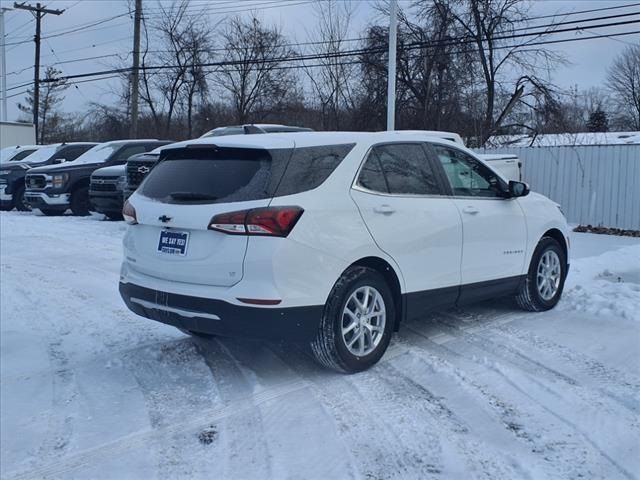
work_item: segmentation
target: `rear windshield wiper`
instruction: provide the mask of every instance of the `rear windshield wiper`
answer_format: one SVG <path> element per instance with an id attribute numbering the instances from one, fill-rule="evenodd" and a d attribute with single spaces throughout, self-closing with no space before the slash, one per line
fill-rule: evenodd
<path id="1" fill-rule="evenodd" d="M 173 192 L 168 195 L 174 200 L 198 201 L 207 200 L 217 200 L 218 197 L 211 195 L 201 193 L 189 192 Z"/>

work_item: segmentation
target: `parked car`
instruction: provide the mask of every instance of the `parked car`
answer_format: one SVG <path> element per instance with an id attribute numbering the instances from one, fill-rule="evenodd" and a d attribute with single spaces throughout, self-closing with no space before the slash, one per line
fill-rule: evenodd
<path id="1" fill-rule="evenodd" d="M 126 180 L 126 165 L 115 165 L 97 169 L 91 174 L 89 192 L 90 210 L 103 214 L 110 219 L 115 220 L 121 220 Z"/>
<path id="2" fill-rule="evenodd" d="M 0 170 L 0 210 L 10 210 L 14 208 L 21 211 L 27 211 L 32 208 L 25 200 L 25 177 L 27 172 L 36 167 L 73 161 L 81 155 L 96 145 L 95 143 L 73 142 L 47 145 L 39 148 L 20 161 L 13 161 L 7 164 L 3 164 Z"/>
<path id="3" fill-rule="evenodd" d="M 42 146 L 36 145 L 16 145 L 14 146 L 6 147 L 0 150 L 0 164 L 13 161 L 18 161 L 22 160 L 29 155 L 34 152 Z"/>
<path id="4" fill-rule="evenodd" d="M 253 124 L 249 125 L 242 125 L 218 127 L 204 134 L 199 138 L 205 138 L 235 135 L 264 134 L 267 133 L 281 133 L 310 132 L 312 129 L 301 127 L 271 124 Z M 161 148 L 146 155 L 137 157 L 129 161 L 127 165 L 127 182 L 125 198 L 128 198 L 139 186 L 158 161 Z"/>
<path id="5" fill-rule="evenodd" d="M 283 133 L 306 132 L 314 131 L 312 129 L 304 127 L 291 126 L 275 124 L 248 124 L 244 125 L 225 126 L 216 128 L 207 132 L 201 136 L 201 138 L 233 135 L 252 134 L 275 133 Z"/>
<path id="6" fill-rule="evenodd" d="M 186 141 L 164 149 L 158 164 L 140 188 L 125 203 L 123 214 L 130 225 L 126 232 L 119 290 L 130 311 L 192 333 L 251 337 L 305 342 L 321 364 L 342 372 L 356 372 L 372 366 L 383 356 L 392 334 L 405 321 L 422 317 L 425 311 L 510 295 L 525 310 L 538 311 L 554 308 L 560 297 L 569 266 L 569 229 L 558 205 L 540 194 L 530 193 L 526 183 L 505 180 L 470 150 L 436 136 L 411 133 L 354 133 L 340 132 L 234 136 Z"/>
<path id="7" fill-rule="evenodd" d="M 88 215 L 90 210 L 89 195 L 89 185 L 91 173 L 100 167 L 125 164 L 127 159 L 132 155 L 150 150 L 171 142 L 158 140 L 122 140 L 108 142 L 97 145 L 72 162 L 61 165 L 54 165 L 31 169 L 25 179 L 26 188 L 25 197 L 27 203 L 33 208 L 38 208 L 46 215 L 61 215 L 70 207 L 74 215 Z"/>

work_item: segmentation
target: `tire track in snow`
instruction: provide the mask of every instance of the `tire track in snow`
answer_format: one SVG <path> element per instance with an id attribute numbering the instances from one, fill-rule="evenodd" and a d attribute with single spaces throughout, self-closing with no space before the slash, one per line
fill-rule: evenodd
<path id="1" fill-rule="evenodd" d="M 298 478 L 313 479 L 340 478 L 353 478 L 355 474 L 349 454 L 345 455 L 348 445 L 342 443 L 333 420 L 316 396 L 310 394 L 310 390 L 289 397 L 281 402 L 265 405 L 255 409 L 261 420 L 261 430 L 257 436 L 254 431 L 255 441 L 263 443 L 269 454 L 271 478 Z M 217 340 L 223 349 L 242 372 L 252 390 L 268 388 L 276 382 L 280 382 L 284 380 L 309 382 L 282 360 L 267 343 L 226 338 Z M 255 469 L 246 476 L 238 475 L 234 471 L 230 478 L 249 478 L 255 475 Z M 248 459 L 244 455 L 238 460 L 245 463 Z M 240 438 L 240 444 L 246 443 L 246 438 Z"/>
<path id="2" fill-rule="evenodd" d="M 557 358 L 565 364 L 569 365 L 583 376 L 593 379 L 607 391 L 611 397 L 627 408 L 637 413 L 639 409 L 640 389 L 640 379 L 631 377 L 628 373 L 609 367 L 594 359 L 567 347 L 542 338 L 530 332 L 525 332 L 510 326 L 502 326 L 496 329 L 496 333 L 506 338 L 530 345 L 539 350 Z"/>
<path id="3" fill-rule="evenodd" d="M 61 340 L 68 330 L 57 328 L 57 323 L 51 319 L 49 311 L 44 305 L 42 299 L 32 294 L 32 290 L 28 290 L 17 284 L 14 289 L 25 298 L 24 304 L 29 304 L 41 313 L 37 317 L 40 321 L 44 320 L 56 329 L 57 335 L 48 342 L 47 351 L 49 358 L 52 382 L 52 404 L 48 412 L 48 423 L 47 434 L 42 440 L 38 450 L 38 461 L 46 460 L 53 457 L 64 454 L 72 440 L 77 406 L 75 402 L 78 394 L 74 371 L 69 364 L 69 360 L 62 345 L 63 341 Z"/>
<path id="4" fill-rule="evenodd" d="M 164 426 L 154 429 L 150 427 L 127 435 L 111 442 L 60 457 L 40 467 L 9 472 L 5 476 L 6 480 L 23 480 L 38 478 L 68 478 L 70 473 L 82 468 L 90 468 L 104 461 L 116 458 L 132 450 L 137 450 L 144 452 L 159 448 L 165 437 L 195 432 L 207 427 L 212 422 L 219 422 L 228 417 L 242 415 L 256 406 L 278 400 L 307 388 L 308 384 L 302 381 L 294 382 L 284 382 L 269 389 L 264 390 L 249 399 L 243 399 L 233 405 L 216 407 L 193 415 L 188 420 Z"/>
<path id="5" fill-rule="evenodd" d="M 464 348 L 459 352 L 451 346 L 456 340 L 443 344 L 434 343 L 422 330 L 425 325 L 415 321 L 401 330 L 400 336 L 409 343 L 437 356 L 438 362 L 445 362 L 446 368 L 450 369 L 463 387 L 474 394 L 494 413 L 506 430 L 519 441 L 528 446 L 533 454 L 543 462 L 552 473 L 549 477 L 578 478 L 590 478 L 594 477 L 591 467 L 597 459 L 602 459 L 600 453 L 576 440 L 574 431 L 548 422 L 548 413 L 519 391 L 503 384 L 503 380 L 491 366 L 474 356 L 470 357 Z"/>
<path id="6" fill-rule="evenodd" d="M 412 378 L 405 369 L 393 367 L 393 363 L 400 363 L 402 356 L 395 361 L 382 367 L 376 376 L 366 376 L 353 379 L 366 398 L 374 398 L 376 403 L 387 404 L 385 408 L 401 414 L 395 419 L 409 432 L 412 439 L 418 438 L 423 429 L 429 429 L 429 436 L 437 442 L 442 460 L 442 474 L 444 478 L 455 476 L 468 476 L 471 471 L 473 477 L 489 479 L 502 478 L 514 478 L 518 476 L 512 465 L 502 458 L 491 455 L 482 444 L 471 440 L 468 426 L 463 422 L 443 399 L 434 395 L 429 388 Z M 424 447 L 423 441 L 418 441 L 417 445 Z"/>
<path id="7" fill-rule="evenodd" d="M 605 438 L 609 431 L 594 426 L 596 433 L 589 433 L 578 425 L 578 421 L 571 418 L 586 416 L 597 418 L 602 423 L 610 428 L 619 422 L 627 426 L 624 431 L 618 431 L 615 435 L 622 445 L 633 445 L 635 440 L 640 433 L 637 416 L 625 409 L 621 411 L 618 403 L 613 403 L 607 392 L 596 395 L 585 388 L 575 380 L 532 358 L 525 353 L 509 345 L 502 344 L 491 339 L 462 329 L 455 325 L 451 316 L 444 314 L 444 320 L 439 317 L 438 322 L 452 335 L 468 346 L 464 348 L 467 355 L 474 347 L 480 350 L 480 355 L 490 355 L 496 358 L 496 364 L 491 367 L 511 385 L 522 393 L 528 396 L 545 410 L 581 435 L 586 442 L 606 459 L 623 475 L 630 475 L 629 470 L 621 464 L 621 460 L 615 460 L 615 456 L 624 456 L 613 447 L 606 448 L 603 444 L 603 439 L 595 439 L 599 436 Z M 562 381 L 563 385 L 559 386 L 553 381 L 549 382 L 539 375 L 542 371 L 552 379 Z M 518 370 L 517 381 L 509 370 Z M 529 392 L 536 389 L 539 393 L 534 397 Z M 505 368 L 501 366 L 500 361 L 510 367 Z M 600 391 L 595 387 L 594 392 Z"/>
<path id="8" fill-rule="evenodd" d="M 158 453 L 158 478 L 168 479 L 193 475 L 214 467 L 209 456 L 204 455 L 195 465 L 192 456 L 186 455 L 200 447 L 196 432 L 170 432 L 166 427 L 180 421 L 186 412 L 198 412 L 214 408 L 221 404 L 219 393 L 206 365 L 190 338 L 134 349 L 124 354 L 122 361 L 136 381 L 144 398 L 151 427 L 167 434 L 159 444 Z"/>
<path id="9" fill-rule="evenodd" d="M 479 396 L 477 390 L 483 389 L 478 384 L 464 376 L 464 374 L 444 360 L 436 356 L 419 346 L 420 342 L 401 340 L 417 346 L 409 347 L 408 354 L 392 362 L 397 369 L 406 373 L 416 382 L 429 389 L 438 398 L 447 405 L 466 426 L 472 438 L 485 438 L 480 448 L 471 441 L 466 441 L 464 436 L 458 440 L 459 448 L 475 452 L 476 457 L 496 458 L 513 471 L 507 476 L 511 478 L 535 478 L 540 471 L 549 470 L 549 466 L 533 455 L 531 449 L 522 442 L 514 442 L 514 435 L 531 440 L 518 429 L 513 428 L 519 415 L 515 409 L 484 391 Z M 500 415 L 496 415 L 495 408 L 500 408 Z M 488 400 L 492 406 L 485 404 Z M 471 442 L 471 448 L 466 447 Z"/>
<path id="10" fill-rule="evenodd" d="M 271 455 L 267 444 L 264 440 L 264 430 L 259 408 L 255 406 L 240 416 L 227 418 L 220 426 L 220 441 L 224 443 L 224 449 L 227 454 L 220 460 L 221 469 L 220 478 L 250 478 L 252 472 L 261 471 L 266 479 L 271 476 Z M 204 359 L 216 384 L 222 403 L 226 405 L 232 405 L 253 395 L 253 387 L 238 363 L 231 354 L 218 339 L 205 339 L 194 337 L 193 340 L 199 353 Z"/>
<path id="11" fill-rule="evenodd" d="M 510 341 L 503 343 L 496 340 L 497 329 L 483 329 L 479 334 L 459 327 L 451 316 L 446 315 L 436 320 L 448 334 L 465 342 L 472 344 L 486 352 L 490 352 L 528 372 L 535 376 L 540 372 L 545 372 L 550 377 L 565 384 L 565 388 L 572 392 L 589 406 L 597 405 L 599 410 L 605 402 L 608 412 L 618 413 L 621 407 L 626 411 L 619 416 L 625 417 L 636 412 L 639 407 L 630 400 L 626 401 L 619 396 L 598 385 L 587 388 L 584 381 L 580 381 L 573 377 L 556 369 L 539 359 L 533 358 L 531 354 L 522 349 L 517 347 Z M 638 428 L 638 418 L 633 414 L 627 421 Z M 562 392 L 553 391 L 550 385 L 545 385 L 551 393 L 562 396 Z"/>
<path id="12" fill-rule="evenodd" d="M 416 466 L 406 462 L 406 451 L 396 433 L 378 416 L 373 416 L 362 407 L 367 401 L 347 380 L 345 375 L 322 369 L 304 351 L 291 347 L 286 348 L 271 345 L 272 350 L 279 358 L 308 382 L 314 395 L 323 405 L 328 415 L 332 417 L 337 426 L 338 432 L 343 439 L 359 477 L 364 479 L 379 480 L 410 478 L 431 478 L 440 473 L 440 466 L 430 462 Z M 388 360 L 388 353 L 383 358 L 379 365 Z M 376 436 L 374 441 L 372 435 Z"/>

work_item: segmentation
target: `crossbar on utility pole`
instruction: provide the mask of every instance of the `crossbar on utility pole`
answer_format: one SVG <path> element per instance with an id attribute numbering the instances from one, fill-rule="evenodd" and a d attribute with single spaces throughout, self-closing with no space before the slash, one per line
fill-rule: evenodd
<path id="1" fill-rule="evenodd" d="M 139 67 L 140 45 L 140 28 L 142 13 L 142 0 L 136 0 L 135 6 L 134 23 L 134 35 L 133 58 L 133 66 L 131 88 L 131 109 L 130 138 L 134 139 L 137 138 L 138 111 L 139 109 Z"/>
<path id="2" fill-rule="evenodd" d="M 36 20 L 36 30 L 34 38 L 35 46 L 34 78 L 33 103 L 33 120 L 36 136 L 36 141 L 38 141 L 39 129 L 38 121 L 39 117 L 39 88 L 40 52 L 41 30 L 41 21 L 45 14 L 61 15 L 65 10 L 58 10 L 48 9 L 39 3 L 35 6 L 14 2 L 14 8 L 29 11 L 33 14 Z"/>
<path id="3" fill-rule="evenodd" d="M 389 60 L 388 71 L 387 126 L 387 131 L 393 131 L 395 128 L 395 116 L 396 110 L 395 106 L 396 94 L 396 65 L 397 43 L 397 0 L 390 0 L 389 38 L 389 43 L 388 62 Z"/>

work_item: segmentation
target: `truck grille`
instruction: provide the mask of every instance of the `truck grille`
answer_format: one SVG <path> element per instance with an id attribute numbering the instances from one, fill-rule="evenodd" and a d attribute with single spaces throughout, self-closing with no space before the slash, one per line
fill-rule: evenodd
<path id="1" fill-rule="evenodd" d="M 46 175 L 28 175 L 26 178 L 26 184 L 27 188 L 36 189 L 42 189 L 46 188 Z"/>
<path id="2" fill-rule="evenodd" d="M 98 192 L 114 192 L 118 191 L 117 185 L 119 180 L 119 176 L 92 176 L 90 183 L 90 190 Z"/>
<path id="3" fill-rule="evenodd" d="M 129 190 L 135 190 L 141 184 L 144 179 L 153 168 L 154 166 L 154 162 L 144 162 L 132 160 L 127 161 L 127 184 Z"/>

